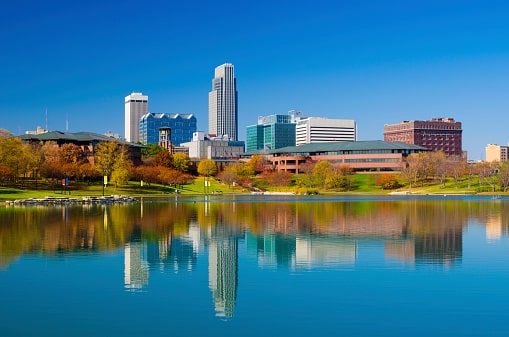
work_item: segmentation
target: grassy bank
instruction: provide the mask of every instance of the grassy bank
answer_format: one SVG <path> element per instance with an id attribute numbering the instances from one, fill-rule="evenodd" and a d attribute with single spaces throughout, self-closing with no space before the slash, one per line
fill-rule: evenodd
<path id="1" fill-rule="evenodd" d="M 198 177 L 190 184 L 177 187 L 154 184 L 141 186 L 139 182 L 131 182 L 124 186 L 116 187 L 109 185 L 104 188 L 101 184 L 92 184 L 82 183 L 72 184 L 65 188 L 61 186 L 51 186 L 39 184 L 37 189 L 21 189 L 0 187 L 0 201 L 33 198 L 43 198 L 47 196 L 58 197 L 68 196 L 79 198 L 85 196 L 117 195 L 142 196 L 166 196 L 177 193 L 185 195 L 213 194 L 249 193 L 249 190 L 238 187 L 230 187 L 212 178 L 207 179 L 210 185 L 206 186 L 204 177 Z M 337 190 L 325 190 L 318 188 L 311 188 L 294 186 L 282 187 L 268 187 L 268 191 L 279 192 L 292 192 L 297 193 L 316 192 L 322 194 L 347 193 L 352 194 L 388 194 L 392 192 L 418 194 L 486 194 L 509 195 L 498 191 L 493 192 L 488 186 L 480 186 L 477 180 L 471 181 L 464 179 L 456 183 L 449 179 L 443 185 L 434 181 L 421 182 L 411 186 L 407 185 L 391 190 L 385 190 L 375 185 L 376 175 L 372 174 L 354 174 L 351 188 L 347 191 Z"/>
<path id="2" fill-rule="evenodd" d="M 37 189 L 23 189 L 0 187 L 0 201 L 33 198 L 43 198 L 47 196 L 58 197 L 71 197 L 80 198 L 84 196 L 118 195 L 141 196 L 165 196 L 178 193 L 191 195 L 202 194 L 217 194 L 238 193 L 245 192 L 241 187 L 231 188 L 211 178 L 208 179 L 209 186 L 205 187 L 204 177 L 198 177 L 193 183 L 178 187 L 155 184 L 141 186 L 139 182 L 130 182 L 126 185 L 117 187 L 110 185 L 106 186 L 103 191 L 103 186 L 99 184 L 91 184 L 84 183 L 72 184 L 65 188 L 61 186 L 47 186 L 40 183 Z"/>

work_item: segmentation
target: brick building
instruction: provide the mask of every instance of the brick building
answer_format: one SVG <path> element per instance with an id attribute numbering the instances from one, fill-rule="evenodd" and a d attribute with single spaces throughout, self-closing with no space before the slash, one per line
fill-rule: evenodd
<path id="1" fill-rule="evenodd" d="M 398 124 L 384 124 L 384 141 L 389 142 L 402 142 L 407 144 L 418 145 L 433 151 L 442 151 L 447 155 L 463 155 L 462 144 L 462 127 L 461 122 L 457 122 L 452 118 L 436 118 L 426 121 L 403 121 Z"/>

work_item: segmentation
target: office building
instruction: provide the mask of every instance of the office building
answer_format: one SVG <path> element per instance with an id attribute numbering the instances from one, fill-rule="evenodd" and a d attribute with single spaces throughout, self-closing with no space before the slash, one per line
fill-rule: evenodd
<path id="1" fill-rule="evenodd" d="M 292 114 L 286 115 L 274 115 L 259 117 L 257 125 L 252 125 L 247 127 L 246 152 L 252 152 L 260 150 L 271 150 L 288 146 L 295 146 L 296 115 Z"/>
<path id="2" fill-rule="evenodd" d="M 209 132 L 210 136 L 225 137 L 237 142 L 238 132 L 238 117 L 236 81 L 234 74 L 234 64 L 226 63 L 215 68 L 215 76 L 212 81 L 212 90 L 209 94 Z"/>
<path id="3" fill-rule="evenodd" d="M 509 146 L 501 146 L 494 144 L 488 144 L 486 147 L 486 161 L 489 162 L 504 162 L 508 160 Z"/>
<path id="4" fill-rule="evenodd" d="M 317 117 L 309 117 L 307 118 L 303 118 L 297 121 L 296 126 L 296 145 L 298 146 L 306 144 L 315 143 L 346 141 L 357 141 L 357 131 L 356 122 L 352 120 L 333 119 Z"/>
<path id="5" fill-rule="evenodd" d="M 134 92 L 129 95 L 125 97 L 125 139 L 129 142 L 137 143 L 140 139 L 139 134 L 139 124 L 140 118 L 148 112 L 148 96 L 138 93 Z"/>
<path id="6" fill-rule="evenodd" d="M 272 156 L 269 160 L 277 171 L 285 171 L 293 173 L 303 173 L 303 168 L 310 164 L 322 161 L 328 161 L 335 165 L 344 165 L 349 167 L 355 171 L 400 171 L 406 166 L 406 159 L 408 155 L 428 151 L 425 147 L 398 142 L 368 141 L 341 141 L 339 142 L 328 142 L 308 144 L 269 151 L 268 154 Z"/>
<path id="7" fill-rule="evenodd" d="M 206 137 L 203 132 L 195 132 L 193 135 L 193 140 L 189 142 L 180 145 L 189 149 L 189 157 L 192 159 L 232 159 L 239 158 L 244 153 L 245 143 L 242 141 L 232 141 L 225 137 Z"/>
<path id="8" fill-rule="evenodd" d="M 388 124 L 384 125 L 384 141 L 389 142 L 403 142 L 407 144 L 418 145 L 433 151 L 441 151 L 448 155 L 463 155 L 462 146 L 462 126 L 460 122 L 456 122 L 453 118 L 436 118 L 426 121 L 403 121 L 398 124 Z"/>
<path id="9" fill-rule="evenodd" d="M 140 137 L 139 141 L 144 144 L 158 144 L 159 138 L 159 128 L 171 128 L 171 135 L 170 139 L 172 144 L 178 146 L 182 143 L 191 141 L 192 139 L 193 133 L 197 131 L 197 121 L 195 116 L 191 114 L 178 114 L 156 113 L 145 113 L 139 120 Z"/>

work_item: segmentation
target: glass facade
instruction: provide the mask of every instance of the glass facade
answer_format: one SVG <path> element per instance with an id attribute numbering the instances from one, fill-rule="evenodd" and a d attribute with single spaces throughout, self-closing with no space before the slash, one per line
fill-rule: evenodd
<path id="1" fill-rule="evenodd" d="M 190 142 L 192 139 L 193 133 L 197 131 L 197 124 L 196 117 L 191 114 L 167 114 L 163 113 L 159 114 L 149 113 L 141 117 L 140 122 L 140 141 L 144 144 L 157 144 L 159 141 L 159 128 L 164 127 L 169 127 L 171 130 L 171 143 L 179 147 L 181 143 Z"/>
<path id="2" fill-rule="evenodd" d="M 246 151 L 251 152 L 264 149 L 271 150 L 289 146 L 295 146 L 295 134 L 296 124 L 292 122 L 292 119 L 290 115 L 273 115 L 259 118 L 259 124 L 247 127 L 247 146 Z"/>

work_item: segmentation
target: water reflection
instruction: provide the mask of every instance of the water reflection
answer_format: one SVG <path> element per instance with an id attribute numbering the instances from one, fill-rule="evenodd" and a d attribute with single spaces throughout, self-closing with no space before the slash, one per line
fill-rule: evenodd
<path id="1" fill-rule="evenodd" d="M 201 253 L 208 256 L 208 283 L 217 317 L 233 317 L 239 282 L 239 242 L 244 243 L 248 254 L 256 257 L 259 268 L 286 268 L 292 271 L 333 268 L 356 268 L 360 250 L 375 245 L 382 246 L 385 260 L 415 265 L 428 264 L 451 266 L 462 263 L 463 249 L 463 231 L 471 221 L 485 225 L 487 240 L 496 240 L 509 233 L 509 204 L 501 200 L 340 200 L 308 200 L 271 202 L 239 200 L 215 200 L 190 200 L 151 202 L 127 205 L 99 206 L 1 208 L 0 216 L 0 266 L 6 268 L 21 255 L 35 253 L 46 256 L 58 256 L 74 253 L 94 253 L 124 249 L 124 286 L 127 291 L 143 291 L 149 289 L 150 273 L 155 270 L 175 273 L 195 271 Z"/>

